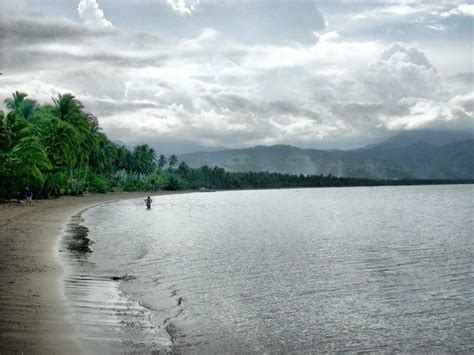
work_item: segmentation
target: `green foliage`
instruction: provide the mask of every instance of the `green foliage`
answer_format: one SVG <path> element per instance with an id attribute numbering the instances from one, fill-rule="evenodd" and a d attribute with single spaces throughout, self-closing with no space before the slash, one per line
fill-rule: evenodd
<path id="1" fill-rule="evenodd" d="M 133 171 L 137 173 L 144 174 L 149 174 L 153 172 L 156 166 L 156 155 L 155 151 L 146 144 L 142 145 L 139 145 L 134 148 L 133 153 L 133 160 L 134 162 L 133 167 Z"/>
<path id="2" fill-rule="evenodd" d="M 161 170 L 165 167 L 168 162 L 168 160 L 165 155 L 161 154 L 158 160 L 157 165 L 159 169 L 160 170 Z"/>
<path id="3" fill-rule="evenodd" d="M 23 118 L 27 120 L 31 119 L 37 106 L 36 101 L 27 98 L 27 94 L 16 91 L 12 96 L 12 98 L 7 98 L 5 101 L 5 106 L 9 109 L 16 112 L 18 114 Z"/>
<path id="4" fill-rule="evenodd" d="M 170 169 L 172 169 L 178 164 L 178 160 L 177 156 L 173 154 L 173 155 L 170 156 L 168 160 L 168 164 Z"/>
<path id="5" fill-rule="evenodd" d="M 33 133 L 31 126 L 19 112 L 12 111 L 5 116 L 2 111 L 0 118 L 0 188 L 3 193 L 12 196 L 18 195 L 28 185 L 36 187 L 41 187 L 45 179 L 43 172 L 52 167 L 45 150 L 39 140 Z"/>
<path id="6" fill-rule="evenodd" d="M 165 190 L 175 191 L 180 189 L 180 184 L 177 178 L 173 176 L 170 176 L 168 183 L 165 187 Z"/>
<path id="7" fill-rule="evenodd" d="M 109 183 L 108 181 L 105 177 L 98 175 L 93 174 L 89 176 L 89 191 L 94 192 L 104 193 L 108 191 L 109 191 Z"/>
<path id="8" fill-rule="evenodd" d="M 28 99 L 25 93 L 15 92 L 12 97 L 4 101 L 9 113 L 0 112 L 0 196 L 9 197 L 20 195 L 28 185 L 33 188 L 36 196 L 46 196 L 59 193 L 78 194 L 89 191 L 98 192 L 105 192 L 111 189 L 135 191 L 154 188 L 145 177 L 154 171 L 156 166 L 156 152 L 147 145 L 136 146 L 132 152 L 124 146 L 119 146 L 110 141 L 100 130 L 97 118 L 84 110 L 83 104 L 70 94 L 59 95 L 53 99 L 53 104 L 39 105 L 34 100 Z M 122 170 L 126 177 L 117 178 L 115 174 Z M 168 181 L 160 183 L 163 188 Z"/>

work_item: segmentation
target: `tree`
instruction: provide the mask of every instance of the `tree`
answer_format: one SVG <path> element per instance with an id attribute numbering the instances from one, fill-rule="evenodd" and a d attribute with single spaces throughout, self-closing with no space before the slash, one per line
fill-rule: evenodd
<path id="1" fill-rule="evenodd" d="M 118 155 L 118 151 L 119 147 L 115 144 L 110 141 L 105 134 L 101 133 L 97 133 L 97 137 L 98 143 L 97 147 L 92 153 L 90 159 L 90 163 L 93 169 L 96 173 L 109 175 L 114 171 L 115 165 Z"/>
<path id="2" fill-rule="evenodd" d="M 178 160 L 177 156 L 173 154 L 173 155 L 170 156 L 168 162 L 168 166 L 169 164 L 170 169 L 172 169 L 178 164 Z"/>
<path id="3" fill-rule="evenodd" d="M 54 117 L 61 121 L 69 124 L 73 127 L 77 134 L 78 142 L 77 154 L 74 161 L 70 161 L 68 169 L 69 179 L 73 185 L 73 190 L 82 190 L 82 188 L 87 188 L 87 184 L 89 172 L 89 164 L 92 153 L 97 149 L 100 139 L 98 132 L 98 122 L 95 117 L 85 112 L 82 103 L 71 94 L 59 94 L 53 101 L 52 113 Z"/>
<path id="4" fill-rule="evenodd" d="M 16 91 L 12 96 L 12 98 L 9 98 L 5 99 L 5 106 L 10 110 L 18 110 L 21 106 L 25 99 L 28 95 L 25 93 L 20 92 Z"/>
<path id="5" fill-rule="evenodd" d="M 187 163 L 183 161 L 179 165 L 177 171 L 183 178 L 186 178 L 190 172 L 191 170 Z"/>
<path id="6" fill-rule="evenodd" d="M 114 164 L 116 170 L 123 170 L 127 172 L 131 172 L 133 171 L 134 159 L 132 154 L 129 149 L 128 149 L 124 146 L 119 146 L 117 149 L 117 157 Z"/>
<path id="7" fill-rule="evenodd" d="M 156 152 L 150 147 L 146 144 L 142 145 L 139 145 L 135 147 L 133 151 L 134 165 L 133 170 L 138 173 L 145 174 L 149 174 L 155 170 L 156 164 Z"/>
<path id="8" fill-rule="evenodd" d="M 93 150 L 96 136 L 93 134 L 96 132 L 95 125 L 96 123 L 92 115 L 88 114 L 83 110 L 84 108 L 81 102 L 76 99 L 72 94 L 65 94 L 63 95 L 59 94 L 57 98 L 53 98 L 54 105 L 52 111 L 55 117 L 62 121 L 70 123 L 75 128 L 79 135 L 80 139 L 80 143 L 85 153 L 89 152 Z"/>
<path id="9" fill-rule="evenodd" d="M 7 98 L 5 101 L 5 106 L 12 111 L 15 111 L 20 114 L 20 116 L 27 120 L 31 119 L 33 115 L 35 110 L 37 109 L 37 105 L 36 101 L 27 98 L 28 94 L 16 91 L 12 96 L 12 98 Z"/>
<path id="10" fill-rule="evenodd" d="M 43 171 L 52 168 L 52 166 L 42 145 L 38 139 L 33 133 L 32 126 L 16 111 L 12 111 L 5 116 L 2 111 L 0 118 L 0 185 L 1 191 L 9 193 L 19 193 L 27 185 L 33 185 L 41 188 L 44 181 Z"/>
<path id="11" fill-rule="evenodd" d="M 166 189 L 164 190 L 169 190 L 173 191 L 181 189 L 180 188 L 180 184 L 178 180 L 178 179 L 173 176 L 170 176 L 168 183 L 164 188 Z"/>
<path id="12" fill-rule="evenodd" d="M 161 154 L 159 157 L 158 162 L 157 164 L 159 169 L 162 170 L 166 165 L 168 161 L 168 160 L 165 155 Z"/>
<path id="13" fill-rule="evenodd" d="M 80 154 L 80 149 L 81 137 L 73 125 L 66 121 L 63 121 L 55 117 L 50 117 L 50 118 L 42 120 L 37 123 L 37 129 L 39 132 L 40 139 L 44 145 L 50 159 L 56 166 L 66 168 L 75 165 L 77 159 Z"/>

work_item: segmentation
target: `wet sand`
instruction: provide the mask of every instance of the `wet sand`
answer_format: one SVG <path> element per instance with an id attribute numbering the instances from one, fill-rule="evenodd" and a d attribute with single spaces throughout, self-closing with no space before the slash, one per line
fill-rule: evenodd
<path id="1" fill-rule="evenodd" d="M 48 353 L 80 353 L 75 341 L 75 330 L 71 320 L 70 311 L 64 299 L 62 282 L 63 270 L 57 256 L 59 239 L 63 233 L 70 216 L 91 205 L 115 200 L 145 197 L 145 193 L 122 193 L 118 194 L 95 194 L 82 197 L 63 197 L 53 200 L 35 201 L 30 205 L 5 204 L 0 206 L 0 341 L 0 354 L 5 352 Z M 152 195 L 168 194 L 170 192 L 159 192 Z"/>

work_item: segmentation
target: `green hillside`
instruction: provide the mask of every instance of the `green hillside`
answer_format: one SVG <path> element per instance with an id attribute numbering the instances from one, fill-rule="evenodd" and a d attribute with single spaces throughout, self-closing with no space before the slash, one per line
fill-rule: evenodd
<path id="1" fill-rule="evenodd" d="M 326 150 L 302 149 L 287 145 L 261 146 L 245 149 L 224 150 L 215 152 L 202 152 L 180 155 L 180 160 L 185 162 L 192 167 L 197 167 L 205 165 L 222 167 L 229 171 L 236 172 L 252 171 L 257 172 L 266 171 L 293 174 L 314 174 L 331 175 L 341 177 L 371 178 L 378 179 L 474 179 L 474 140 L 467 134 L 454 135 L 450 132 L 445 135 L 431 132 L 410 132 L 394 136 L 379 144 L 370 146 L 360 149 L 345 151 L 339 150 Z"/>

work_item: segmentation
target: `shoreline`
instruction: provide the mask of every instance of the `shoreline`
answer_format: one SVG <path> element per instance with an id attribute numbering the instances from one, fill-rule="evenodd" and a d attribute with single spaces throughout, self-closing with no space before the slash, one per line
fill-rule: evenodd
<path id="1" fill-rule="evenodd" d="M 142 192 L 124 193 L 94 194 L 78 197 L 64 196 L 58 199 L 34 201 L 32 205 L 14 205 L 10 204 L 0 205 L 0 282 L 2 286 L 0 293 L 0 352 L 40 352 L 81 353 L 75 341 L 75 328 L 72 323 L 71 312 L 65 298 L 62 282 L 65 270 L 58 257 L 58 247 L 71 216 L 85 209 L 98 204 L 127 199 L 141 198 L 148 194 Z M 153 192 L 153 196 L 172 194 L 177 192 Z"/>
<path id="2" fill-rule="evenodd" d="M 71 318 L 74 324 L 76 332 L 76 343 L 82 353 L 117 353 L 152 352 L 156 351 L 169 353 L 173 346 L 173 336 L 168 332 L 164 333 L 160 326 L 151 321 L 153 314 L 153 310 L 143 305 L 130 294 L 124 291 L 121 286 L 122 282 L 135 279 L 134 275 L 115 273 L 110 270 L 96 274 L 95 262 L 91 262 L 90 258 L 95 254 L 94 245 L 98 240 L 90 236 L 87 218 L 94 209 L 107 207 L 107 205 L 117 204 L 120 200 L 114 200 L 91 205 L 77 212 L 69 218 L 66 229 L 58 243 L 59 258 L 64 271 L 64 276 L 61 281 L 65 300 L 71 312 Z"/>

